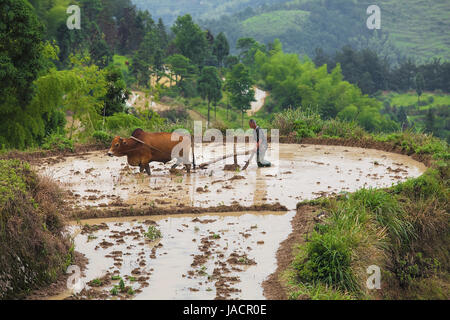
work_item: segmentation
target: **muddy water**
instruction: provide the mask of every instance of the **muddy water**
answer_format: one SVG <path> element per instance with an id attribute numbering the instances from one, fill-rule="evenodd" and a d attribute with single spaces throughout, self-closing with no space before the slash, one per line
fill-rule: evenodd
<path id="1" fill-rule="evenodd" d="M 210 165 L 207 170 L 200 170 L 188 176 L 185 172 L 177 174 L 169 174 L 170 164 L 164 165 L 157 163 L 151 164 L 152 176 L 138 173 L 138 168 L 128 166 L 125 158 L 110 158 L 103 152 L 93 152 L 87 155 L 69 158 L 56 164 L 42 165 L 40 171 L 61 182 L 72 194 L 71 199 L 73 206 L 109 207 L 119 203 L 136 207 L 152 205 L 163 206 L 175 206 L 180 204 L 199 207 L 208 207 L 223 204 L 228 205 L 235 201 L 245 205 L 279 202 L 293 210 L 297 202 L 325 195 L 346 191 L 350 192 L 365 187 L 387 187 L 411 177 L 418 177 L 425 169 L 424 165 L 406 156 L 374 150 L 334 146 L 324 146 L 281 144 L 279 148 L 279 159 L 276 159 L 276 148 L 266 158 L 275 164 L 270 168 L 258 168 L 254 161 L 245 172 L 234 172 L 224 171 L 224 161 Z M 196 150 L 197 164 L 230 153 L 219 146 L 212 144 L 203 148 L 203 152 Z M 249 156 L 238 156 L 238 163 L 242 166 Z"/>
<path id="2" fill-rule="evenodd" d="M 220 298 L 263 299 L 261 284 L 265 277 L 276 269 L 274 253 L 290 227 L 290 221 L 294 213 L 264 212 L 250 212 L 246 213 L 232 213 L 203 216 L 184 215 L 180 216 L 159 216 L 132 218 L 121 218 L 81 221 L 81 225 L 88 223 L 92 225 L 103 223 L 107 224 L 107 229 L 80 234 L 80 225 L 71 226 L 71 232 L 77 235 L 74 242 L 77 250 L 83 252 L 90 261 L 83 280 L 86 284 L 91 280 L 103 277 L 109 272 L 109 276 L 120 275 L 128 285 L 136 291 L 136 295 L 124 297 L 139 299 L 209 299 Z M 149 220 L 156 221 L 156 226 L 161 232 L 162 238 L 152 242 L 146 241 L 143 232 L 147 231 Z M 115 298 L 108 293 L 117 281 L 103 287 L 93 289 L 99 292 L 105 292 L 109 298 Z M 234 254 L 245 257 L 235 264 L 228 260 Z M 224 276 L 237 279 L 221 285 Z M 117 236 L 120 232 L 129 234 L 122 237 Z M 206 251 L 201 252 L 207 238 Z M 56 297 L 62 298 L 71 292 Z M 134 278 L 138 281 L 129 281 L 130 277 Z M 200 261 L 195 265 L 191 265 L 196 261 Z"/>
<path id="3" fill-rule="evenodd" d="M 152 177 L 137 173 L 138 169 L 127 167 L 125 158 L 109 158 L 101 152 L 92 153 L 41 166 L 41 171 L 60 181 L 72 194 L 72 206 L 114 206 L 118 201 L 133 206 L 144 206 L 153 203 L 159 206 L 173 206 L 179 204 L 205 207 L 236 202 L 245 205 L 280 202 L 291 210 L 283 213 L 267 212 L 227 213 L 192 216 L 188 215 L 123 218 L 82 221 L 80 225 L 72 225 L 69 230 L 75 237 L 76 250 L 86 255 L 89 261 L 83 280 L 86 284 L 93 279 L 103 277 L 110 280 L 112 275 L 120 275 L 135 292 L 128 296 L 125 292 L 112 297 L 110 290 L 119 281 L 113 281 L 100 288 L 85 287 L 91 292 L 81 294 L 81 298 L 93 297 L 103 299 L 211 299 L 215 298 L 236 299 L 263 299 L 261 282 L 276 269 L 275 254 L 280 242 L 291 232 L 290 220 L 293 216 L 296 203 L 303 200 L 345 191 L 352 191 L 365 187 L 386 187 L 410 177 L 417 177 L 426 169 L 423 165 L 405 156 L 380 151 L 346 147 L 302 145 L 279 145 L 279 159 L 276 158 L 276 148 L 267 158 L 275 165 L 271 168 L 258 168 L 253 162 L 245 172 L 227 172 L 223 170 L 225 162 L 219 162 L 189 175 L 183 173 L 171 175 L 168 171 L 170 165 L 152 164 Z M 221 156 L 220 146 L 211 144 L 201 152 L 195 151 L 198 163 Z M 161 231 L 162 238 L 152 242 L 147 240 L 144 234 L 151 225 Z M 103 223 L 101 230 L 80 230 L 84 224 L 99 225 Z M 238 163 L 242 165 L 248 156 L 238 157 Z M 63 298 L 72 293 L 67 292 L 54 298 Z"/>

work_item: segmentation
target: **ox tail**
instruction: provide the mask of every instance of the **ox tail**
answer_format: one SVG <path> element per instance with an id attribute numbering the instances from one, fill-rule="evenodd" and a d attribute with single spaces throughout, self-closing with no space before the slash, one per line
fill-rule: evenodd
<path id="1" fill-rule="evenodd" d="M 193 135 L 191 136 L 191 140 L 192 156 L 192 163 L 194 171 L 196 169 L 195 156 L 195 151 L 194 153 L 195 147 L 195 136 Z"/>

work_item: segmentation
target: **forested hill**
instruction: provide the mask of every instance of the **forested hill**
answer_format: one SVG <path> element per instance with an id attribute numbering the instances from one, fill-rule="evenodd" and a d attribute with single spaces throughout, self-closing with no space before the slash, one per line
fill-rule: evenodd
<path id="1" fill-rule="evenodd" d="M 348 44 L 359 49 L 369 47 L 384 55 L 389 55 L 393 61 L 406 55 L 422 62 L 434 57 L 450 59 L 450 0 L 410 0 L 406 1 L 394 0 L 380 0 L 375 3 L 381 8 L 381 31 L 374 32 L 367 29 L 366 24 L 367 17 L 366 8 L 374 2 L 367 0 L 251 0 L 167 0 L 163 1 L 149 0 L 132 0 L 141 8 L 149 9 L 154 17 L 163 17 L 168 23 L 183 11 L 189 12 L 203 26 L 215 33 L 224 32 L 232 45 L 241 37 L 251 37 L 262 43 L 268 43 L 279 37 L 286 51 L 313 56 L 315 48 L 320 47 L 330 54 Z"/>

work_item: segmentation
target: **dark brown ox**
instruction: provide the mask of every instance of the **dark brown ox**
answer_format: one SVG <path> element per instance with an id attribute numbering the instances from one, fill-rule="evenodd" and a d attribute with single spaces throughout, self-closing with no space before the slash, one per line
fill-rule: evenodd
<path id="1" fill-rule="evenodd" d="M 161 162 L 165 164 L 175 158 L 178 160 L 171 168 L 175 168 L 178 164 L 183 163 L 189 173 L 191 165 L 189 162 L 190 147 L 194 147 L 193 146 L 189 137 L 185 137 L 183 143 L 183 136 L 175 133 L 168 133 L 162 132 L 152 133 L 146 132 L 141 129 L 136 129 L 130 138 L 123 138 L 116 136 L 113 140 L 108 155 L 121 157 L 126 155 L 129 166 L 140 166 L 140 172 L 146 171 L 149 176 L 151 174 L 149 162 Z M 180 145 L 174 150 L 181 149 L 172 158 L 172 152 L 177 145 Z M 192 161 L 195 170 L 194 153 Z M 183 155 L 186 149 L 186 156 Z M 174 139 L 171 138 L 174 134 Z"/>

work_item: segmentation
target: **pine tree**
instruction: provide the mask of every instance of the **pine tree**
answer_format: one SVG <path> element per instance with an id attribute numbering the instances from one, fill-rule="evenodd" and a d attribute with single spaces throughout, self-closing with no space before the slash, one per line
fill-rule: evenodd
<path id="1" fill-rule="evenodd" d="M 229 43 L 228 42 L 224 34 L 225 33 L 220 32 L 217 36 L 214 41 L 213 50 L 213 54 L 217 57 L 218 65 L 219 67 L 223 67 L 224 62 L 225 58 L 229 55 L 230 49 Z"/>
<path id="2" fill-rule="evenodd" d="M 208 43 L 206 37 L 206 33 L 202 31 L 198 25 L 194 23 L 191 16 L 188 13 L 187 15 L 181 16 L 177 19 L 172 27 L 172 30 L 175 35 L 174 43 L 180 53 L 184 56 L 188 58 L 197 66 L 202 65 L 205 59 L 208 52 Z"/>
<path id="3" fill-rule="evenodd" d="M 427 112 L 426 118 L 425 121 L 425 131 L 428 133 L 433 133 L 435 125 L 435 120 L 434 113 L 432 108 L 429 108 Z"/>
<path id="4" fill-rule="evenodd" d="M 423 76 L 421 72 L 417 73 L 415 80 L 415 85 L 416 91 L 418 98 L 418 102 L 417 107 L 419 110 L 420 104 L 420 96 L 422 95 L 424 88 L 424 78 Z"/>

